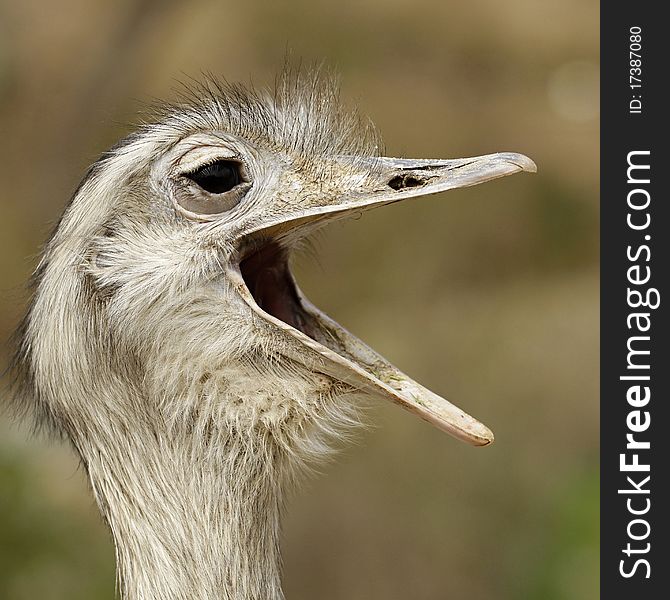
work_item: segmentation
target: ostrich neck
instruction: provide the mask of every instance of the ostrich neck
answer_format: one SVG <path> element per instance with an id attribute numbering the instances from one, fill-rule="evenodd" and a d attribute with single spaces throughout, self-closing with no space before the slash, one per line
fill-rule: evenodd
<path id="1" fill-rule="evenodd" d="M 112 531 L 116 548 L 119 589 L 124 600 L 283 600 L 280 581 L 279 524 L 282 491 L 281 458 L 269 435 L 239 439 L 233 432 L 191 431 L 170 437 L 148 427 L 141 432 L 135 423 L 133 435 L 124 434 L 107 447 L 90 448 L 84 457 L 99 506 Z"/>

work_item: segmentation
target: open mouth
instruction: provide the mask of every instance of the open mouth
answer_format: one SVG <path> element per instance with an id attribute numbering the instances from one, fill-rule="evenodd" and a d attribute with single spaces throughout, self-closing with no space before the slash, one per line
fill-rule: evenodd
<path id="1" fill-rule="evenodd" d="M 300 291 L 290 271 L 288 249 L 277 241 L 276 231 L 294 231 L 305 228 L 305 223 L 320 223 L 406 198 L 425 195 L 459 187 L 465 187 L 521 171 L 535 171 L 535 164 L 523 155 L 504 153 L 469 159 L 441 161 L 398 159 L 377 159 L 382 166 L 387 162 L 387 186 L 342 202 L 287 215 L 270 223 L 266 223 L 255 232 L 258 242 L 243 254 L 237 273 L 239 290 L 244 300 L 255 313 L 300 344 L 303 349 L 300 359 L 304 361 L 305 349 L 311 361 L 311 367 L 358 390 L 393 401 L 444 431 L 461 440 L 477 446 L 484 446 L 493 442 L 493 434 L 487 427 L 457 407 L 413 380 L 309 302 Z M 425 170 L 430 170 L 429 182 L 424 178 Z"/>
<path id="2" fill-rule="evenodd" d="M 240 262 L 240 272 L 249 292 L 260 309 L 312 338 L 316 340 L 316 331 L 313 325 L 302 308 L 293 279 L 289 270 L 287 251 L 274 241 L 270 241 L 248 255 Z"/>
<path id="3" fill-rule="evenodd" d="M 240 262 L 239 270 L 246 289 L 245 300 L 255 312 L 301 343 L 315 354 L 316 369 L 359 390 L 389 399 L 451 434 L 474 445 L 487 445 L 493 441 L 493 435 L 484 425 L 414 381 L 391 364 L 340 325 L 313 306 L 301 293 L 290 271 L 288 251 L 275 241 L 266 241 L 245 256 Z"/>
<path id="4" fill-rule="evenodd" d="M 289 267 L 289 251 L 273 240 L 266 242 L 246 255 L 239 264 L 240 272 L 246 286 L 258 309 L 305 335 L 314 341 L 335 352 L 343 353 L 344 347 L 335 331 L 321 319 L 322 313 L 315 314 L 313 305 L 310 309 L 305 306 L 306 300 L 298 288 Z M 345 358 L 352 359 L 351 355 Z"/>

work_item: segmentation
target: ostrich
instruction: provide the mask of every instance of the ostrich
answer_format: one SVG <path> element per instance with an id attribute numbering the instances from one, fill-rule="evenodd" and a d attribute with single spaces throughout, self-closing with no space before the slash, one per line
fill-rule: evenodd
<path id="1" fill-rule="evenodd" d="M 457 160 L 420 160 L 380 157 L 373 127 L 339 105 L 337 86 L 320 76 L 282 77 L 273 90 L 261 91 L 212 80 L 192 88 L 175 103 L 159 107 L 151 120 L 102 155 L 84 177 L 46 246 L 35 273 L 31 303 L 16 336 L 14 406 L 70 441 L 86 470 L 95 499 L 115 542 L 118 589 L 123 600 L 282 600 L 279 536 L 283 499 L 314 462 L 327 455 L 335 442 L 359 422 L 355 392 L 388 399 L 459 439 L 481 447 L 494 440 L 487 427 L 411 379 L 309 302 L 296 285 L 289 266 L 290 253 L 308 236 L 325 225 L 394 202 L 476 184 L 521 171 L 535 171 L 533 161 L 517 153 L 502 153 Z"/>

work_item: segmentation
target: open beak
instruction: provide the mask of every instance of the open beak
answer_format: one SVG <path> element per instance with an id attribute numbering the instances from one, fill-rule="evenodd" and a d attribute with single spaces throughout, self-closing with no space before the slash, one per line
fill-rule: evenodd
<path id="1" fill-rule="evenodd" d="M 537 167 L 529 157 L 515 153 L 497 153 L 478 157 L 452 160 L 341 157 L 336 160 L 342 167 L 342 172 L 355 179 L 355 169 L 365 170 L 365 174 L 345 197 L 312 200 L 313 205 L 296 207 L 259 225 L 251 234 L 259 235 L 263 242 L 244 254 L 236 272 L 240 294 L 254 312 L 290 338 L 291 358 L 350 386 L 355 389 L 391 400 L 455 437 L 477 446 L 489 445 L 493 440 L 493 434 L 487 427 L 445 399 L 414 381 L 313 305 L 302 295 L 289 270 L 287 249 L 292 239 L 302 237 L 326 223 L 369 209 L 406 199 L 474 185 L 522 171 L 535 172 Z"/>

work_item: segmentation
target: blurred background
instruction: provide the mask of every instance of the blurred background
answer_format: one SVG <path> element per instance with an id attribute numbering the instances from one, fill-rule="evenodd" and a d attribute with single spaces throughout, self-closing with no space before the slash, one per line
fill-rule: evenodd
<path id="1" fill-rule="evenodd" d="M 296 277 L 310 299 L 402 369 L 483 421 L 496 432 L 496 444 L 481 450 L 462 445 L 395 406 L 375 404 L 368 415 L 373 426 L 291 501 L 284 534 L 285 589 L 288 599 L 361 599 L 576 600 L 598 598 L 598 442 L 598 104 L 598 4 L 593 0 L 469 0 L 364 0 L 267 2 L 122 0 L 0 1 L 0 335 L 4 341 L 18 321 L 25 302 L 24 285 L 49 230 L 89 163 L 131 128 L 143 101 L 174 97 L 175 81 L 207 71 L 235 80 L 271 83 L 288 50 L 307 64 L 322 60 L 342 75 L 343 97 L 372 118 L 383 134 L 389 156 L 452 158 L 508 150 L 529 154 L 540 166 L 537 176 L 522 175 L 381 210 L 329 230 L 318 240 L 319 260 L 299 259 Z M 111 600 L 114 596 L 113 548 L 73 454 L 63 445 L 33 438 L 0 416 L 0 600 Z"/>

